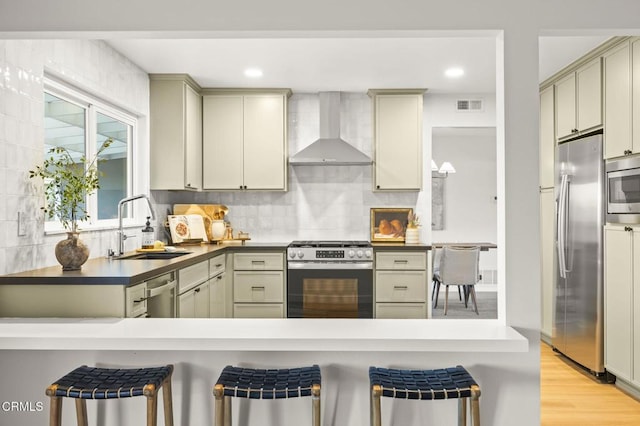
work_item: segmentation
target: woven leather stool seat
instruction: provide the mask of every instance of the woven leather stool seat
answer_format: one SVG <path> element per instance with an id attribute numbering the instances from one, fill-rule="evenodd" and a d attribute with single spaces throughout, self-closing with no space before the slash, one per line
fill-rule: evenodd
<path id="1" fill-rule="evenodd" d="M 424 400 L 459 399 L 459 425 L 466 425 L 466 401 L 469 397 L 472 401 L 471 409 L 473 424 L 479 426 L 480 421 L 478 400 L 480 395 L 480 389 L 477 383 L 465 368 L 459 365 L 449 368 L 429 370 L 412 370 L 369 367 L 369 374 L 371 390 L 372 416 L 372 425 L 377 426 L 381 425 L 380 412 L 380 396 L 405 399 Z"/>
<path id="2" fill-rule="evenodd" d="M 312 366 L 287 369 L 257 369 L 228 366 L 224 368 L 214 388 L 214 393 L 216 401 L 216 426 L 231 426 L 231 397 L 258 399 L 279 399 L 312 396 L 312 425 L 320 426 L 320 401 L 321 371 L 317 364 Z"/>
<path id="3" fill-rule="evenodd" d="M 51 399 L 50 425 L 55 426 L 61 425 L 62 397 L 76 398 L 76 410 L 78 418 L 78 425 L 87 425 L 86 399 L 115 399 L 142 396 L 147 397 L 147 425 L 156 425 L 157 409 L 157 394 L 159 389 L 163 387 L 165 425 L 172 426 L 173 422 L 171 391 L 171 378 L 173 370 L 173 365 L 156 367 L 123 369 L 90 367 L 83 365 L 65 375 L 47 388 L 46 393 Z"/>

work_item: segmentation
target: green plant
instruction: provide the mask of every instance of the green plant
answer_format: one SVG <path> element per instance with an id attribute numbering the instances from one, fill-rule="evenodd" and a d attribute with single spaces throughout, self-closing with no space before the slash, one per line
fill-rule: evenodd
<path id="1" fill-rule="evenodd" d="M 76 162 L 65 147 L 53 147 L 48 152 L 49 158 L 46 158 L 41 166 L 29 171 L 29 178 L 40 178 L 44 181 L 45 201 L 45 206 L 41 208 L 49 219 L 59 219 L 64 228 L 73 232 L 77 232 L 77 221 L 84 221 L 89 219 L 85 206 L 86 196 L 92 194 L 99 186 L 99 177 L 100 173 L 97 168 L 98 157 L 104 150 L 110 146 L 113 140 L 109 137 L 101 146 L 92 160 L 88 163 L 84 155 Z"/>
<path id="2" fill-rule="evenodd" d="M 407 228 L 416 228 L 420 226 L 420 220 L 418 215 L 413 213 L 409 213 L 408 216 L 408 223 Z"/>

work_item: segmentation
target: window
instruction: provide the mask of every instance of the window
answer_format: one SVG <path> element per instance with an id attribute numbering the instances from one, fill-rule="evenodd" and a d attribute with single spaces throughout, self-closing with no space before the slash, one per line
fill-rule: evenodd
<path id="1" fill-rule="evenodd" d="M 135 116 L 112 106 L 98 98 L 50 78 L 46 78 L 44 98 L 44 149 L 46 156 L 52 147 L 65 147 L 78 163 L 78 167 L 85 167 L 80 162 L 82 155 L 91 159 L 109 137 L 113 140 L 112 144 L 100 154 L 98 165 L 100 176 L 100 188 L 84 200 L 89 218 L 80 224 L 82 229 L 92 229 L 116 226 L 118 214 L 117 209 L 118 201 L 132 194 L 133 183 L 132 150 L 137 121 Z M 50 232 L 61 230 L 61 226 L 57 220 L 46 220 L 45 231 Z M 125 210 L 125 217 L 131 217 L 127 206 Z"/>

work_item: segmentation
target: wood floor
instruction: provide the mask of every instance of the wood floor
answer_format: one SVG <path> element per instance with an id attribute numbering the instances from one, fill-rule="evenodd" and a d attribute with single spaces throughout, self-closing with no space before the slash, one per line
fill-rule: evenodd
<path id="1" fill-rule="evenodd" d="M 549 345 L 541 342 L 541 425 L 546 426 L 580 425 L 607 426 L 640 426 L 640 402 L 620 390 L 613 385 L 600 383 L 559 355 L 553 352 Z"/>

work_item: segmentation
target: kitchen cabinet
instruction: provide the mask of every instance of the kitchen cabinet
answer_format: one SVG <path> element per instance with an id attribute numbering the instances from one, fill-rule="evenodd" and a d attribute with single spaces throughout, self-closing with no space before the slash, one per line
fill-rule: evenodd
<path id="1" fill-rule="evenodd" d="M 287 100 L 291 92 L 287 90 L 278 90 L 262 91 L 205 89 L 203 99 L 203 162 L 205 166 L 203 172 L 203 188 L 211 190 L 286 190 L 287 180 Z"/>
<path id="2" fill-rule="evenodd" d="M 550 343 L 553 335 L 554 289 L 555 267 L 555 242 L 554 230 L 555 210 L 555 206 L 554 187 L 540 189 L 540 212 L 541 252 L 541 315 L 542 320 L 541 327 L 541 333 L 544 339 Z"/>
<path id="3" fill-rule="evenodd" d="M 372 89 L 368 91 L 373 103 L 374 141 L 374 191 L 390 190 L 394 191 L 403 190 L 420 191 L 422 186 L 423 104 L 424 89 L 410 90 L 400 90 Z"/>
<path id="4" fill-rule="evenodd" d="M 556 138 L 560 140 L 579 135 L 595 129 L 602 126 L 602 67 L 600 57 L 592 61 L 564 77 L 555 83 L 555 98 Z"/>
<path id="5" fill-rule="evenodd" d="M 125 288 L 125 316 L 128 318 L 139 318 L 147 316 L 147 284 L 146 282 Z"/>
<path id="6" fill-rule="evenodd" d="M 381 251 L 375 253 L 375 290 L 376 318 L 427 318 L 427 259 L 426 252 Z"/>
<path id="7" fill-rule="evenodd" d="M 539 171 L 540 177 L 540 188 L 554 187 L 554 168 L 555 146 L 555 125 L 554 102 L 554 86 L 549 86 L 540 93 L 540 118 L 539 139 L 540 161 Z"/>
<path id="8" fill-rule="evenodd" d="M 178 270 L 178 318 L 209 318 L 210 297 L 209 292 L 209 261 L 206 260 Z"/>
<path id="9" fill-rule="evenodd" d="M 620 380 L 640 389 L 640 227 L 635 226 L 605 225 L 605 365 L 606 369 Z"/>
<path id="10" fill-rule="evenodd" d="M 197 190 L 202 188 L 202 103 L 199 86 L 189 76 L 180 74 L 150 74 L 150 187 L 155 190 Z"/>
<path id="11" fill-rule="evenodd" d="M 233 289 L 234 317 L 239 318 L 285 318 L 284 306 L 285 282 L 285 255 L 283 251 L 267 252 L 234 253 Z"/>
<path id="12" fill-rule="evenodd" d="M 605 159 L 613 158 L 629 154 L 633 152 L 631 116 L 632 107 L 631 72 L 631 46 L 628 40 L 604 54 L 604 99 L 605 117 L 604 121 L 605 131 L 604 137 L 605 145 Z M 635 151 L 639 150 L 637 145 Z"/>

